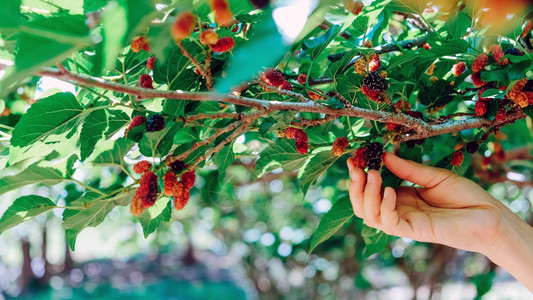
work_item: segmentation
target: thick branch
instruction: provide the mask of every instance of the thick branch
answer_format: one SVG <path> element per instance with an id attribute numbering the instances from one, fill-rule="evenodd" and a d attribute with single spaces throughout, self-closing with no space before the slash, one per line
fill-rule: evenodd
<path id="1" fill-rule="evenodd" d="M 292 111 L 320 113 L 337 117 L 344 116 L 359 117 L 380 122 L 391 122 L 415 130 L 416 134 L 400 137 L 400 141 L 425 138 L 438 135 L 472 128 L 485 127 L 509 123 L 515 120 L 525 118 L 526 114 L 519 110 L 508 114 L 505 119 L 499 122 L 495 122 L 482 118 L 472 118 L 464 120 L 450 120 L 441 124 L 429 124 L 421 120 L 413 118 L 407 115 L 355 107 L 336 109 L 311 101 L 303 103 L 297 102 L 270 101 L 211 92 L 164 91 L 128 86 L 123 84 L 106 81 L 100 78 L 66 72 L 61 72 L 55 69 L 48 68 L 40 72 L 40 75 L 73 82 L 83 86 L 93 86 L 112 91 L 134 95 L 143 98 L 160 98 L 180 100 L 224 102 L 247 107 L 262 108 L 267 112 L 278 111 Z"/>

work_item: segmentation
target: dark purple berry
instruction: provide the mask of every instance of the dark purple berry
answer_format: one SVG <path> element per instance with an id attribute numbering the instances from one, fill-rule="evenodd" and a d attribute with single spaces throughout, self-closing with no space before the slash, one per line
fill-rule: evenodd
<path id="1" fill-rule="evenodd" d="M 152 132 L 162 130 L 165 126 L 164 118 L 161 115 L 157 114 L 153 114 L 148 120 L 146 127 L 146 131 L 148 132 Z"/>
<path id="2" fill-rule="evenodd" d="M 467 143 L 466 148 L 467 152 L 471 154 L 473 154 L 477 152 L 479 148 L 479 144 L 476 142 L 472 141 L 472 142 Z"/>
<path id="3" fill-rule="evenodd" d="M 369 168 L 370 169 L 379 170 L 381 167 L 383 152 L 383 145 L 380 143 L 376 142 L 368 144 L 365 148 L 365 159 Z"/>

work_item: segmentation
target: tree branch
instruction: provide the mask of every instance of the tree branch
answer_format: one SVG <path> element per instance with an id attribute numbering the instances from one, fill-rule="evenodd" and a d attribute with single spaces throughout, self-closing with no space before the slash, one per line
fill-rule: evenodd
<path id="1" fill-rule="evenodd" d="M 206 56 L 206 67 L 205 67 L 198 62 L 185 48 L 182 44 L 181 41 L 176 41 L 176 44 L 180 49 L 183 55 L 189 59 L 196 67 L 198 71 L 206 80 L 206 85 L 209 90 L 210 90 L 214 87 L 213 86 L 212 78 L 209 70 L 209 73 L 206 68 L 209 63 L 210 65 L 210 55 Z"/>

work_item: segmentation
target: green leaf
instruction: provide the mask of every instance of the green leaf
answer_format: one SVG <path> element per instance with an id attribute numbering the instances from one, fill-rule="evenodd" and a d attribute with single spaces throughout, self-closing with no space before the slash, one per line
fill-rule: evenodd
<path id="1" fill-rule="evenodd" d="M 312 60 L 316 59 L 321 52 L 328 46 L 339 33 L 341 31 L 342 27 L 338 25 L 333 25 L 327 32 L 320 36 L 306 41 L 302 45 L 304 50 L 305 50 Z"/>
<path id="2" fill-rule="evenodd" d="M 14 146 L 24 146 L 32 144 L 37 141 L 42 140 L 52 135 L 58 135 L 68 131 L 71 134 L 75 134 L 75 126 L 78 122 L 83 110 L 79 103 L 73 94 L 69 93 L 58 93 L 43 99 L 31 106 L 14 128 L 11 143 Z"/>
<path id="3" fill-rule="evenodd" d="M 525 108 L 523 108 L 524 113 L 528 116 L 533 119 L 533 106 L 529 106 Z"/>
<path id="4" fill-rule="evenodd" d="M 128 31 L 129 35 L 128 39 L 130 39 L 134 36 L 139 32 L 145 32 L 146 28 L 149 24 L 153 17 L 153 13 L 156 13 L 154 0 L 125 0 L 127 7 L 127 17 Z"/>
<path id="5" fill-rule="evenodd" d="M 103 11 L 101 25 L 102 44 L 100 49 L 96 53 L 95 61 L 100 61 L 99 68 L 95 69 L 96 74 L 100 74 L 105 69 L 109 69 L 115 64 L 117 56 L 120 52 L 126 40 L 128 26 L 127 21 L 128 10 L 126 1 L 112 1 L 107 5 Z"/>
<path id="6" fill-rule="evenodd" d="M 139 147 L 140 151 L 143 155 L 151 157 L 155 157 L 159 154 L 158 147 L 165 137 L 170 128 L 169 126 L 165 126 L 163 129 L 155 132 L 148 132 L 144 133 L 139 143 Z"/>
<path id="7" fill-rule="evenodd" d="M 122 166 L 124 157 L 136 143 L 124 138 L 118 138 L 120 139 L 108 141 L 97 144 L 94 152 L 88 162 L 92 163 L 95 165 L 117 165 Z"/>
<path id="8" fill-rule="evenodd" d="M 461 39 L 467 32 L 468 28 L 472 25 L 472 22 L 469 16 L 463 12 L 460 12 L 456 14 L 456 16 L 447 20 L 448 30 L 448 31 L 451 36 L 450 40 L 451 39 Z"/>
<path id="9" fill-rule="evenodd" d="M 131 202 L 135 192 L 135 190 L 131 190 L 128 192 L 121 192 L 110 198 L 99 199 L 83 210 L 69 212 L 63 214 L 63 226 L 66 230 L 67 234 L 67 239 L 72 250 L 74 250 L 74 244 L 77 236 L 85 227 L 94 227 L 102 223 L 109 213 L 117 206 L 124 206 Z"/>
<path id="10" fill-rule="evenodd" d="M 230 61 L 230 65 L 226 72 L 226 77 L 218 82 L 215 87 L 221 92 L 229 92 L 231 88 L 237 86 L 241 83 L 249 80 L 255 75 L 264 67 L 269 67 L 275 65 L 283 55 L 287 47 L 283 44 L 282 39 L 272 16 L 272 11 L 269 9 L 265 9 L 258 23 L 253 25 L 249 33 L 249 39 L 240 45 L 234 52 L 234 58 Z"/>
<path id="11" fill-rule="evenodd" d="M 318 177 L 326 171 L 339 157 L 335 155 L 333 155 L 332 151 L 323 151 L 312 157 L 305 167 L 305 169 L 299 174 L 300 182 L 300 186 L 304 194 L 305 195 L 312 184 L 316 183 Z"/>
<path id="12" fill-rule="evenodd" d="M 158 228 L 163 222 L 167 222 L 170 220 L 172 213 L 172 203 L 171 199 L 167 197 L 162 198 L 157 200 L 154 205 L 148 208 L 139 215 L 139 221 L 143 229 L 143 233 L 145 238 L 146 238 Z"/>
<path id="13" fill-rule="evenodd" d="M 27 185 L 32 184 L 41 183 L 49 185 L 54 185 L 62 182 L 70 178 L 63 175 L 61 171 L 53 168 L 44 168 L 36 164 L 26 167 L 22 172 L 12 176 L 7 176 L 0 179 L 0 194 L 3 194 L 7 192 L 18 188 Z"/>
<path id="14" fill-rule="evenodd" d="M 3 1 L 2 6 L 0 10 L 0 33 L 13 31 L 15 29 L 21 24 L 21 15 L 20 10 L 21 0 L 10 0 L 8 1 Z M 9 31 L 5 30 L 9 28 Z"/>
<path id="15" fill-rule="evenodd" d="M 363 225 L 363 228 L 361 234 L 365 243 L 366 247 L 362 255 L 366 258 L 370 256 L 375 253 L 379 252 L 385 248 L 391 240 L 391 236 L 388 235 L 381 231 L 380 230 Z"/>
<path id="16" fill-rule="evenodd" d="M 25 221 L 30 218 L 47 211 L 52 209 L 56 207 L 54 203 L 50 199 L 39 196 L 34 195 L 30 195 L 21 197 L 15 200 L 11 206 L 6 210 L 0 219 L 0 234 L 6 230 L 16 225 Z"/>
<path id="17" fill-rule="evenodd" d="M 328 239 L 336 232 L 347 222 L 354 216 L 353 209 L 350 200 L 348 196 L 340 198 L 332 207 L 321 219 L 319 223 L 317 228 L 313 234 L 310 245 L 309 254 L 311 254 L 316 247 L 320 244 Z"/>
<path id="18" fill-rule="evenodd" d="M 168 100 L 164 100 L 163 107 L 163 112 L 170 115 L 177 116 L 183 116 L 185 107 L 190 101 L 184 100 L 166 99 Z"/>
<path id="19" fill-rule="evenodd" d="M 160 59 L 161 63 L 156 63 L 153 70 L 154 80 L 157 83 L 168 85 L 168 90 L 191 90 L 194 85 L 200 78 L 194 73 L 194 68 L 188 68 L 191 64 L 190 60 L 182 54 L 180 48 L 175 45 L 172 45 L 164 51 L 164 58 Z M 181 115 L 183 112 L 182 107 L 189 101 L 177 100 L 165 100 L 164 112 L 174 115 Z M 187 40 L 182 42 L 182 44 L 187 51 L 200 61 L 204 59 L 194 54 L 201 54 L 202 50 L 196 43 Z"/>
<path id="20" fill-rule="evenodd" d="M 107 139 L 113 135 L 121 128 L 130 121 L 130 119 L 127 114 L 119 110 L 111 110 L 107 109 L 105 110 L 96 110 L 89 114 L 85 119 L 80 135 L 80 140 L 81 160 L 85 160 L 92 152 L 96 144 L 102 139 Z"/>
<path id="21" fill-rule="evenodd" d="M 270 145 L 260 153 L 260 156 L 256 164 L 256 173 L 258 178 L 273 168 L 281 167 L 285 172 L 296 170 L 302 166 L 308 158 L 308 155 L 302 155 L 297 152 L 294 141 L 285 139 L 281 139 Z"/>
<path id="22" fill-rule="evenodd" d="M 235 155 L 233 151 L 233 143 L 229 143 L 213 156 L 213 161 L 218 167 L 219 173 L 223 175 L 226 169 L 226 168 L 232 164 L 235 158 Z"/>

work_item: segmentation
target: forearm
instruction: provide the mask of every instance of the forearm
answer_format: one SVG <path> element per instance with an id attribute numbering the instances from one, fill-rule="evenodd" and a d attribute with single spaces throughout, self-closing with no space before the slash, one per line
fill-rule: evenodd
<path id="1" fill-rule="evenodd" d="M 493 246 L 484 253 L 490 260 L 506 270 L 531 291 L 529 292 L 533 292 L 533 228 L 510 211 L 506 211 L 502 216 L 501 222 L 501 228 L 496 241 Z"/>

